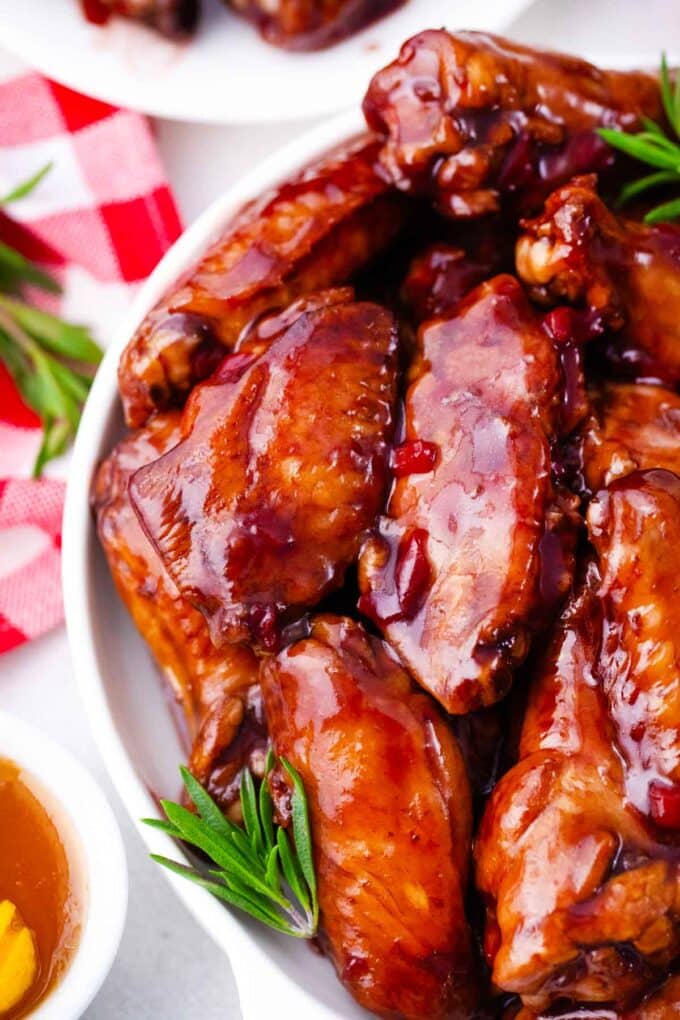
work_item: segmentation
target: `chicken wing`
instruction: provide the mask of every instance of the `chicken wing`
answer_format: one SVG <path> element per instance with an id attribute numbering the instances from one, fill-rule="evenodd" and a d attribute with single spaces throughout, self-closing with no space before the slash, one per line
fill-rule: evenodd
<path id="1" fill-rule="evenodd" d="M 396 381 L 397 326 L 389 313 L 373 303 L 353 303 L 344 291 L 314 299 L 304 299 L 272 322 L 279 331 L 262 354 L 246 349 L 227 358 L 217 374 L 194 390 L 183 414 L 181 443 L 161 458 L 136 472 L 130 484 L 132 502 L 180 592 L 206 615 L 215 644 L 252 638 L 271 650 L 278 640 L 278 625 L 289 613 L 312 605 L 342 583 L 345 572 L 357 555 L 362 538 L 383 506 Z"/>
<path id="2" fill-rule="evenodd" d="M 680 949 L 680 875 L 677 851 L 658 843 L 641 816 L 626 804 L 624 766 L 619 754 L 615 727 L 595 672 L 604 619 L 594 580 L 566 610 L 532 688 L 520 746 L 520 761 L 498 784 L 489 801 L 476 844 L 477 882 L 487 901 L 486 951 L 493 968 L 492 979 L 502 989 L 520 994 L 526 1006 L 538 1013 L 561 1001 L 608 1003 L 623 1008 L 651 986 Z"/>
<path id="3" fill-rule="evenodd" d="M 356 32 L 401 4 L 406 0 L 280 0 L 273 4 L 268 0 L 225 0 L 236 11 L 255 23 L 268 42 L 290 49 L 303 50 L 317 50 L 327 47 Z"/>
<path id="4" fill-rule="evenodd" d="M 209 375 L 226 351 L 233 349 L 244 328 L 266 313 L 284 307 L 303 294 L 345 282 L 393 238 L 403 223 L 404 211 L 399 196 L 386 194 L 387 185 L 376 170 L 377 143 L 365 137 L 305 169 L 294 179 L 245 208 L 189 275 L 172 288 L 147 316 L 123 352 L 119 368 L 119 386 L 128 425 L 140 426 L 154 410 L 181 405 L 194 382 Z"/>
<path id="5" fill-rule="evenodd" d="M 680 1012 L 680 976 L 676 975 L 668 978 L 661 986 L 633 1008 L 620 1012 L 605 1008 L 600 1011 L 594 1007 L 585 1012 L 580 1009 L 566 1007 L 558 1013 L 538 1014 L 526 1008 L 511 1009 L 504 1016 L 504 1020 L 676 1020 Z"/>
<path id="6" fill-rule="evenodd" d="M 580 438 L 578 454 L 578 469 L 586 490 L 594 492 L 618 478 L 639 469 L 663 468 L 680 475 L 680 397 L 673 391 L 654 385 L 609 383 L 604 385 L 599 393 L 590 395 L 593 412 L 585 424 Z"/>
<path id="7" fill-rule="evenodd" d="M 179 39 L 193 33 L 197 25 L 200 11 L 200 0 L 80 0 L 84 11 L 89 20 L 100 24 L 106 22 L 110 16 L 117 15 L 142 23 L 173 39 Z"/>
<path id="8" fill-rule="evenodd" d="M 181 709 L 183 727 L 191 751 L 189 767 L 227 809 L 231 806 L 237 792 L 237 778 L 243 765 L 248 764 L 256 774 L 261 773 L 267 739 L 259 699 L 257 659 L 246 646 L 232 646 L 220 652 L 213 647 L 203 616 L 182 598 L 143 531 L 130 502 L 128 492 L 129 479 L 140 466 L 150 463 L 173 447 L 180 439 L 179 413 L 172 412 L 154 417 L 148 427 L 121 441 L 97 471 L 91 499 L 96 514 L 98 531 L 118 592 L 150 648 Z"/>
<path id="9" fill-rule="evenodd" d="M 470 799 L 467 778 L 455 738 L 434 703 L 417 690 L 385 645 L 348 618 L 316 617 L 309 637 L 263 663 L 261 681 L 267 717 L 276 753 L 287 757 L 301 775 L 308 798 L 321 914 L 322 941 L 341 979 L 361 1005 L 379 1015 L 418 1020 L 470 1017 L 476 996 L 472 943 L 464 903 L 471 824 Z"/>
<path id="10" fill-rule="evenodd" d="M 451 713 L 465 713 L 500 699 L 511 685 L 512 668 L 526 658 L 531 634 L 545 621 L 571 582 L 570 507 L 556 492 L 551 477 L 551 441 L 556 435 L 562 384 L 556 354 L 514 277 L 499 276 L 478 288 L 458 305 L 451 316 L 426 322 L 419 334 L 420 355 L 405 402 L 405 423 L 401 444 L 393 453 L 393 469 L 396 479 L 387 511 L 375 535 L 363 547 L 360 564 L 361 610 L 377 622 L 414 677 Z"/>
<path id="11" fill-rule="evenodd" d="M 391 181 L 400 189 L 432 196 L 442 214 L 454 217 L 476 216 L 498 208 L 501 195 L 516 192 L 522 207 L 537 208 L 550 189 L 575 174 L 604 168 L 616 158 L 595 133 L 594 128 L 607 125 L 634 132 L 641 126 L 641 115 L 663 119 L 658 83 L 651 75 L 635 72 L 603 71 L 577 58 L 535 50 L 497 37 L 473 32 L 430 31 L 422 32 L 405 43 L 397 60 L 374 76 L 363 103 L 367 124 L 385 138 L 380 160 Z"/>
<path id="12" fill-rule="evenodd" d="M 517 244 L 516 261 L 518 275 L 531 289 L 532 297 L 545 304 L 567 302 L 584 308 L 593 323 L 618 333 L 619 359 L 639 377 L 656 377 L 674 386 L 680 381 L 680 227 L 670 223 L 651 226 L 618 216 L 611 212 L 597 194 L 595 177 L 585 176 L 574 180 L 549 196 L 542 214 L 524 224 L 524 231 Z"/>

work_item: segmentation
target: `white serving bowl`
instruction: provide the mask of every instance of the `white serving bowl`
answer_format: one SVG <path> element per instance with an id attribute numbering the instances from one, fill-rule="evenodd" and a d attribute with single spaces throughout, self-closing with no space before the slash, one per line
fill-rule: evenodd
<path id="1" fill-rule="evenodd" d="M 85 768 L 68 752 L 38 730 L 3 711 L 0 715 L 0 756 L 11 760 L 27 773 L 45 793 L 44 806 L 67 843 L 74 843 L 74 870 L 83 872 L 77 876 L 83 885 L 84 899 L 80 941 L 67 969 L 49 993 L 30 1014 L 33 1020 L 76 1020 L 83 1015 L 110 970 L 120 942 L 126 914 L 128 885 L 126 860 L 122 841 L 116 820 L 103 794 Z"/>
<path id="2" fill-rule="evenodd" d="M 168 704 L 151 657 L 117 596 L 97 540 L 88 501 L 89 487 L 97 464 L 124 431 L 117 389 L 117 366 L 120 353 L 140 321 L 173 282 L 193 265 L 243 203 L 290 176 L 311 160 L 364 128 L 358 111 L 317 127 L 269 158 L 211 206 L 170 249 L 141 290 L 100 367 L 86 405 L 73 453 L 63 526 L 63 582 L 67 625 L 76 675 L 95 738 L 120 795 L 150 851 L 179 859 L 182 853 L 169 837 L 138 822 L 142 817 L 159 815 L 154 794 L 174 798 L 179 794 L 178 764 L 183 758 Z M 197 919 L 227 953 L 234 969 L 244 1020 L 259 1020 L 271 1014 L 303 1020 L 332 1020 L 365 1017 L 337 980 L 329 963 L 296 940 L 276 934 L 230 910 L 205 891 L 167 872 L 168 879 Z"/>

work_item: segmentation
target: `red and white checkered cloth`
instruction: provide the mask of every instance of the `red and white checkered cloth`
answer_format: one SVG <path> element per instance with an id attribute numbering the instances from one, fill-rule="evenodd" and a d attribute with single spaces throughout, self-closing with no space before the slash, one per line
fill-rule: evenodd
<path id="1" fill-rule="evenodd" d="M 51 160 L 53 168 L 32 194 L 10 207 L 11 220 L 0 211 L 0 239 L 41 264 L 59 280 L 64 292 L 58 297 L 39 295 L 39 304 L 69 320 L 88 325 L 99 342 L 105 347 L 136 286 L 147 276 L 182 228 L 146 119 L 81 95 L 28 71 L 15 71 L 0 80 L 0 194 L 5 194 Z M 0 362 L 0 653 L 55 627 L 62 619 L 59 558 L 65 463 L 49 464 L 48 477 L 35 482 L 29 478 L 41 437 L 38 418 L 22 401 L 4 367 Z"/>

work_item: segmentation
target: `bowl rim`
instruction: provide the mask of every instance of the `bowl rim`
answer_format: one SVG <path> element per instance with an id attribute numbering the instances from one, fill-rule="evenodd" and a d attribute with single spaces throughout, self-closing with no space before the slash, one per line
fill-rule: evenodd
<path id="1" fill-rule="evenodd" d="M 191 267 L 242 206 L 304 167 L 311 160 L 367 130 L 359 110 L 342 113 L 310 129 L 260 163 L 208 207 L 165 254 L 138 293 L 101 362 L 84 409 L 72 454 L 65 504 L 62 537 L 62 581 L 66 623 L 77 687 L 109 775 L 146 847 L 152 853 L 183 860 L 182 851 L 169 836 L 140 822 L 143 817 L 159 817 L 157 804 L 131 762 L 108 705 L 104 681 L 98 666 L 94 622 L 86 583 L 93 527 L 89 505 L 90 480 L 100 457 L 100 444 L 109 418 L 118 400 L 117 367 L 120 352 L 144 316 L 181 275 Z M 235 977 L 244 1020 L 260 1020 L 272 1001 L 293 1002 L 300 1019 L 338 1020 L 340 1014 L 290 977 L 266 951 L 266 943 L 277 935 L 229 911 L 206 891 L 163 869 L 164 876 L 195 918 L 228 955 Z"/>
<path id="2" fill-rule="evenodd" d="M 64 1020 L 81 1016 L 90 1004 L 111 968 L 121 940 L 127 910 L 128 880 L 126 857 L 118 824 L 104 794 L 86 768 L 77 758 L 40 730 L 3 710 L 0 714 L 0 753 L 16 764 L 45 791 L 49 799 L 44 805 L 60 830 L 59 813 L 64 815 L 63 831 L 71 830 L 75 844 L 76 856 L 84 872 L 84 905 L 79 943 L 67 968 L 49 992 L 30 1013 L 33 1020 Z"/>

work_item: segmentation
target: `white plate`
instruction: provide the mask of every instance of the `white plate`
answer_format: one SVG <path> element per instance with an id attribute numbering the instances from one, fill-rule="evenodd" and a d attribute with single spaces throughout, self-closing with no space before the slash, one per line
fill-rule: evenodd
<path id="1" fill-rule="evenodd" d="M 68 632 L 77 679 L 97 744 L 119 793 L 150 851 L 181 859 L 181 852 L 166 835 L 139 824 L 139 818 L 158 814 L 153 794 L 174 798 L 179 794 L 178 764 L 183 757 L 166 698 L 150 655 L 118 598 L 97 540 L 88 503 L 89 486 L 95 467 L 124 431 L 117 389 L 117 364 L 121 351 L 139 322 L 164 291 L 195 262 L 217 233 L 244 202 L 291 175 L 309 161 L 362 128 L 360 115 L 353 113 L 340 116 L 301 137 L 269 159 L 211 206 L 168 252 L 140 292 L 99 369 L 84 411 L 73 453 L 63 526 L 63 586 Z M 275 934 L 226 908 L 204 890 L 166 873 L 181 898 L 230 958 L 237 983 L 244 1020 L 259 1020 L 273 1014 L 298 1020 L 348 1020 L 365 1016 L 337 981 L 328 962 L 312 952 L 307 945 Z"/>
<path id="2" fill-rule="evenodd" d="M 527 0 L 410 0 L 404 7 L 336 47 L 314 54 L 285 53 L 263 42 L 254 28 L 225 9 L 218 0 L 207 0 L 198 35 L 189 43 L 176 45 L 144 28 L 116 18 L 103 28 L 86 23 L 75 0 L 0 0 L 0 43 L 54 79 L 77 90 L 115 104 L 174 119 L 221 123 L 265 122 L 317 116 L 358 105 L 372 73 L 395 56 L 403 40 L 423 28 L 442 26 L 501 30 L 526 6 Z"/>

